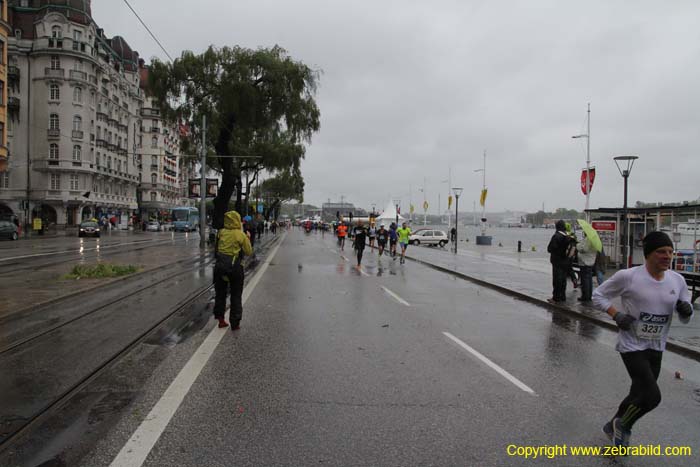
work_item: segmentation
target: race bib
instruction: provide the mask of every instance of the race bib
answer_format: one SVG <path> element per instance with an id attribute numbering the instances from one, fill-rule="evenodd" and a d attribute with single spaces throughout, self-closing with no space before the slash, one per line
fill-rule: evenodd
<path id="1" fill-rule="evenodd" d="M 656 315 L 649 313 L 641 312 L 639 318 L 636 323 L 636 329 L 635 329 L 637 337 L 641 339 L 656 340 L 661 339 L 665 329 L 669 322 L 670 315 Z"/>

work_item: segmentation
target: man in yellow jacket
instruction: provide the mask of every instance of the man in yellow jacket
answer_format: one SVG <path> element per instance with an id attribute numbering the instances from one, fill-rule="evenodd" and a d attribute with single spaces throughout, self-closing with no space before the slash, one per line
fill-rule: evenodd
<path id="1" fill-rule="evenodd" d="M 224 227 L 218 231 L 215 252 L 214 283 L 216 295 L 214 309 L 214 316 L 218 320 L 220 329 L 229 326 L 224 317 L 226 309 L 226 297 L 230 290 L 230 316 L 231 326 L 233 330 L 239 329 L 242 316 L 242 294 L 244 279 L 244 272 L 241 259 L 245 255 L 251 256 L 253 252 L 249 237 L 242 231 L 240 215 L 235 211 L 228 211 L 224 217 Z"/>

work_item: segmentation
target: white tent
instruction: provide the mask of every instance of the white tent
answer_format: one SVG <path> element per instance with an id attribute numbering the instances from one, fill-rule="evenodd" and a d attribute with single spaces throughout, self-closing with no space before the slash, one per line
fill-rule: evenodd
<path id="1" fill-rule="evenodd" d="M 376 219 L 376 225 L 378 226 L 384 224 L 387 228 L 391 223 L 396 221 L 396 209 L 395 205 L 390 201 L 387 206 L 383 212 Z M 399 226 L 403 221 L 407 220 L 399 214 L 398 216 Z"/>

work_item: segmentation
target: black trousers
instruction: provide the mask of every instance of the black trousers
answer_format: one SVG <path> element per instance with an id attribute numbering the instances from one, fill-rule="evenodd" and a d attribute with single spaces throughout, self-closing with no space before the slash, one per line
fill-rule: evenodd
<path id="1" fill-rule="evenodd" d="M 580 268 L 581 290 L 581 297 L 582 301 L 591 301 L 592 297 L 593 282 L 592 281 L 592 266 L 583 266 L 583 264 Z"/>
<path id="2" fill-rule="evenodd" d="M 223 274 L 215 267 L 214 272 L 215 299 L 214 310 L 214 315 L 216 319 L 221 319 L 225 317 L 227 296 L 230 292 L 230 320 L 231 324 L 240 322 L 242 315 L 242 295 L 244 280 L 244 275 L 243 266 L 236 263 L 233 267 L 233 273 L 227 276 Z"/>
<path id="3" fill-rule="evenodd" d="M 660 371 L 662 358 L 662 351 L 648 350 L 622 353 L 621 357 L 632 380 L 630 391 L 626 398 L 621 403 L 615 417 L 620 418 L 624 427 L 629 429 L 644 415 L 658 406 L 661 400 L 661 394 L 657 382 Z"/>
<path id="4" fill-rule="evenodd" d="M 553 276 L 553 300 L 558 301 L 566 301 L 566 283 L 568 275 L 568 265 L 558 265 L 552 264 Z"/>
<path id="5" fill-rule="evenodd" d="M 361 263 L 362 258 L 364 250 L 364 248 L 356 248 L 357 260 L 357 264 L 360 265 Z"/>

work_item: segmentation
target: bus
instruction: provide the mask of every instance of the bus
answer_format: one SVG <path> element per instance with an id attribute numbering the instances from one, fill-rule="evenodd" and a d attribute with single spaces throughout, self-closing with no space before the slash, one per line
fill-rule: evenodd
<path id="1" fill-rule="evenodd" d="M 173 229 L 176 231 L 182 231 L 187 232 L 199 230 L 199 209 L 192 207 L 180 207 L 172 209 L 171 214 L 173 225 Z"/>

